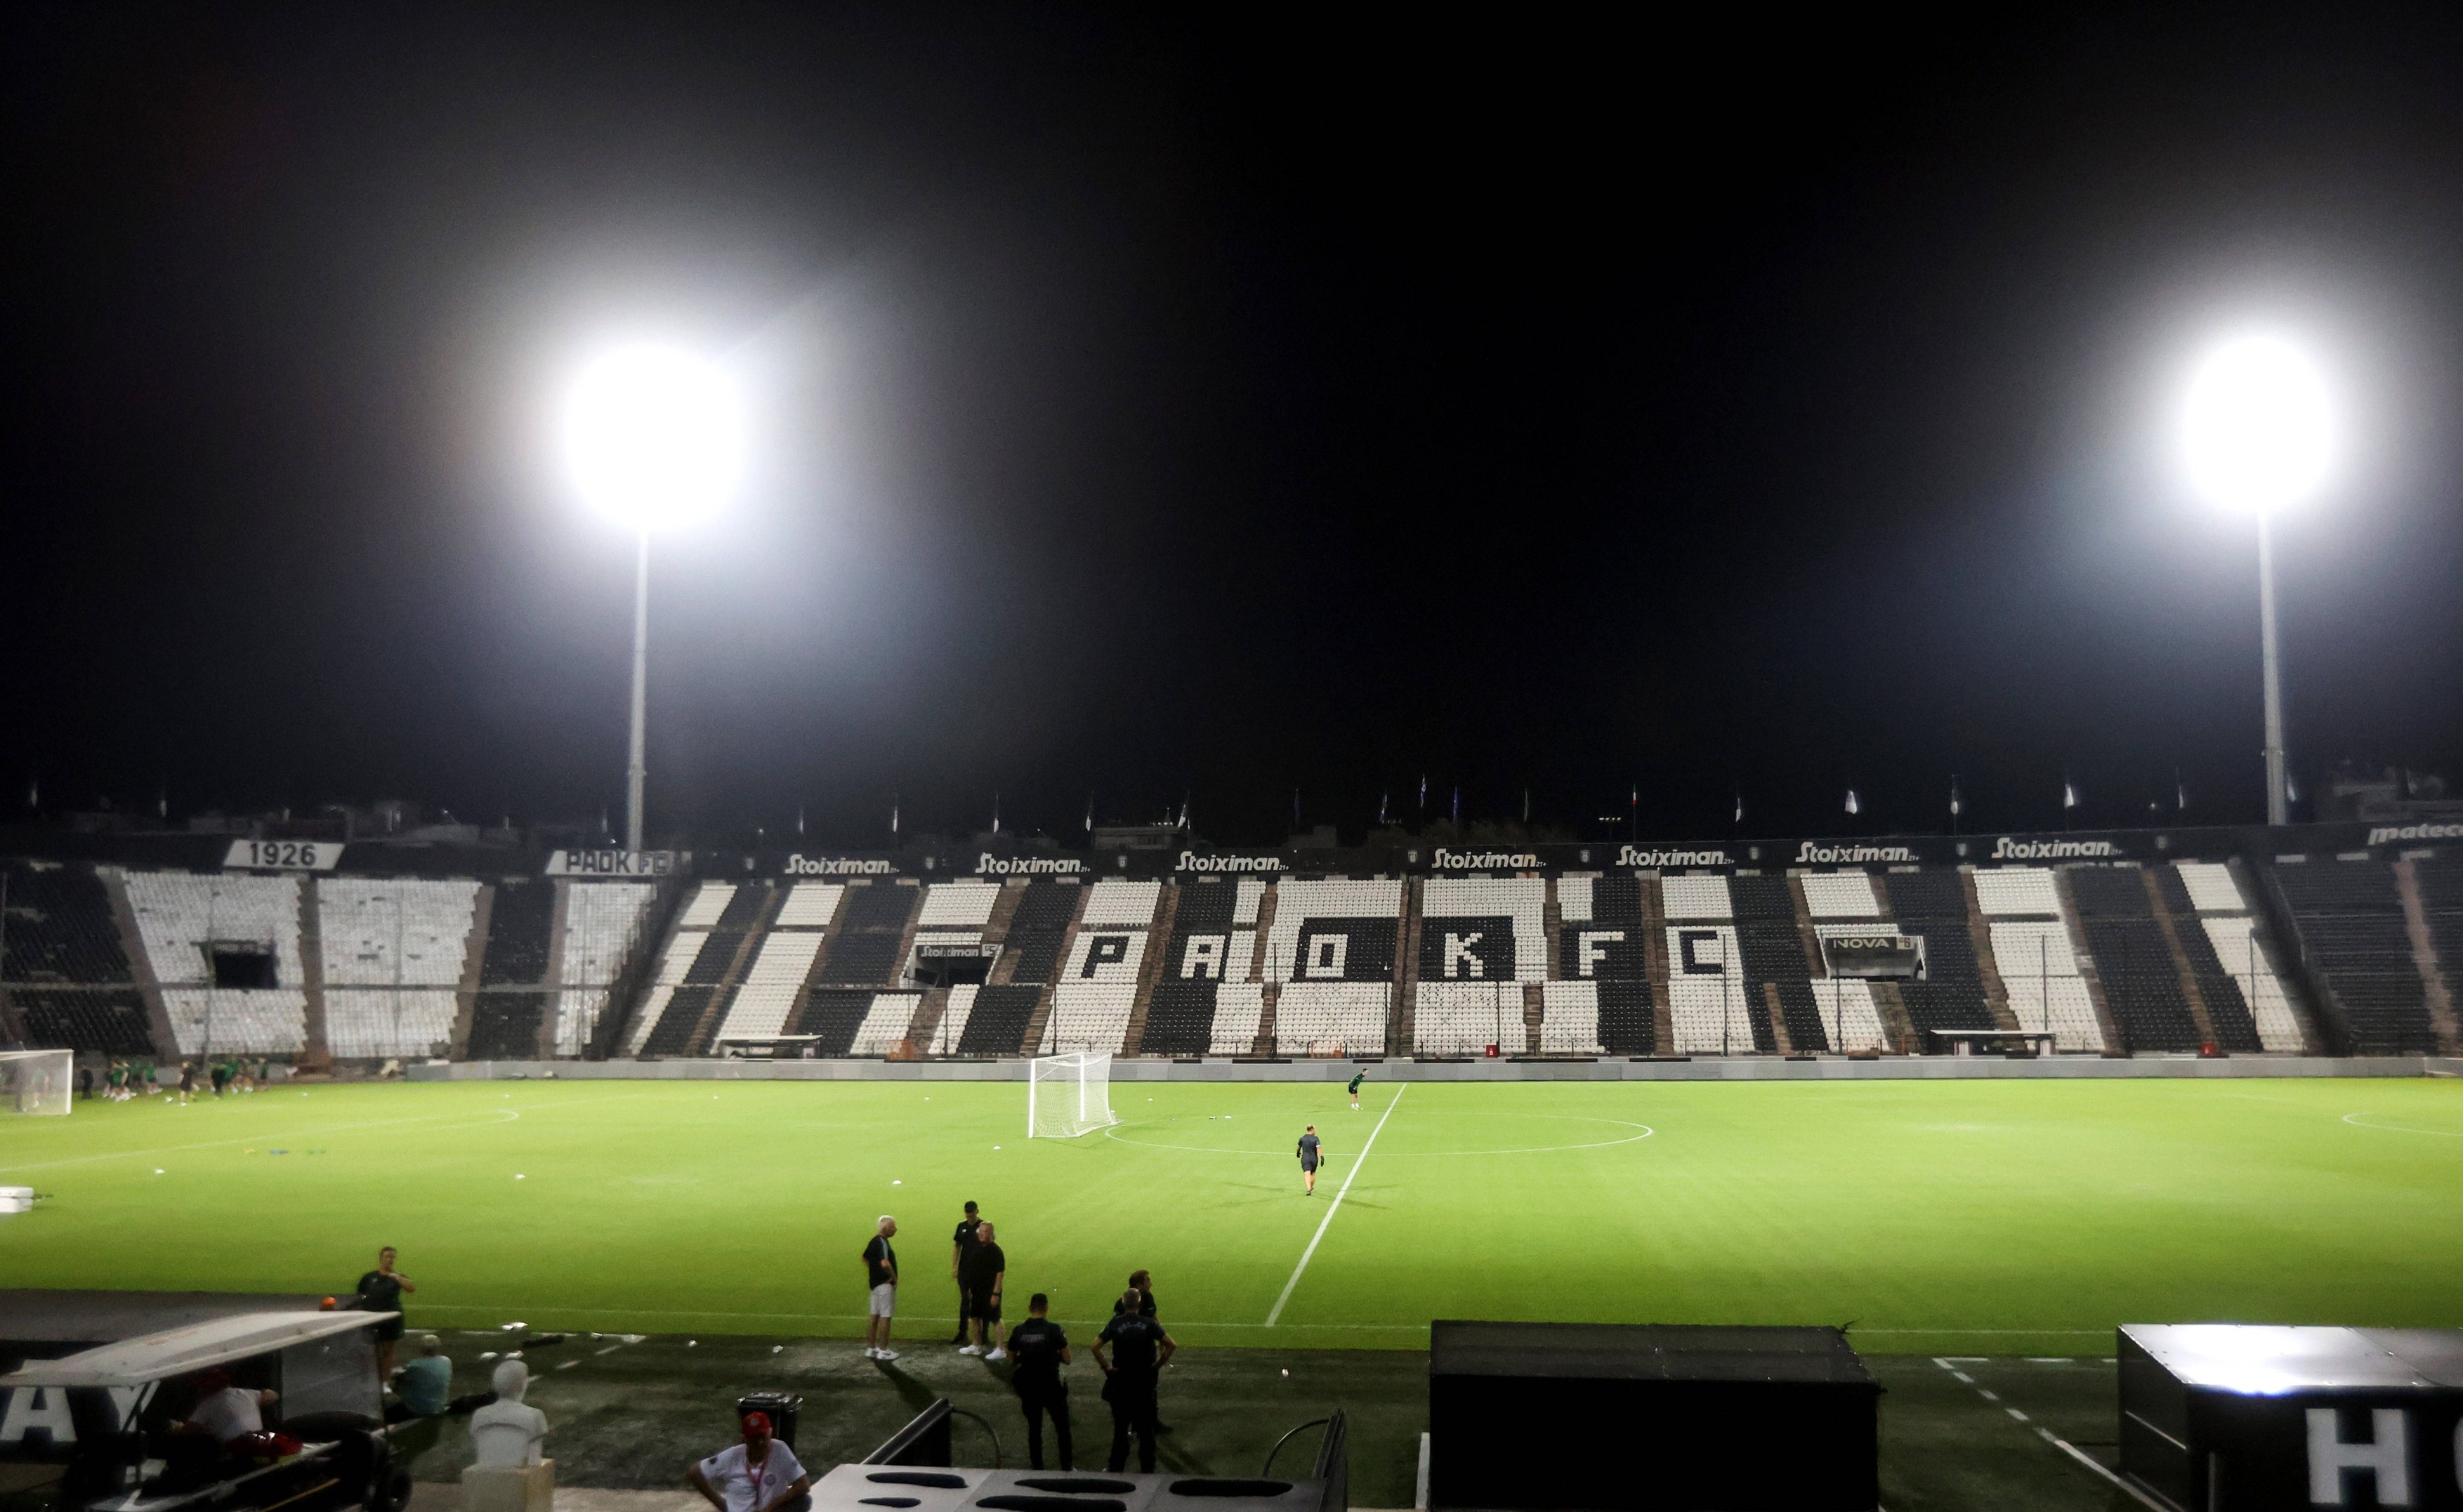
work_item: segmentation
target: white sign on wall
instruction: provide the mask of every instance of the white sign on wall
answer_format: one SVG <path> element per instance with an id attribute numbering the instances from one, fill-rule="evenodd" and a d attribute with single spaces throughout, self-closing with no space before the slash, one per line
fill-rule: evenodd
<path id="1" fill-rule="evenodd" d="M 626 878 L 655 878 L 675 874 L 678 869 L 678 853 L 671 851 L 628 851 L 618 848 L 553 851 L 544 871 L 550 876 Z"/>
<path id="2" fill-rule="evenodd" d="M 232 842 L 222 864 L 226 869 L 263 869 L 292 871 L 330 871 L 336 868 L 345 846 L 340 843 L 270 840 L 245 840 Z"/>

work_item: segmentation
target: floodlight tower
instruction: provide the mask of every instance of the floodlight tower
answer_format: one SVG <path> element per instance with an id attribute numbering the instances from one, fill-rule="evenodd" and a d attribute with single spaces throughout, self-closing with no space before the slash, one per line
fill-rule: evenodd
<path id="1" fill-rule="evenodd" d="M 2211 351 L 2193 373 L 2186 405 L 2185 449 L 2191 479 L 2199 492 L 2217 503 L 2255 515 L 2257 527 L 2268 824 L 2287 823 L 2287 789 L 2271 525 L 2275 514 L 2311 497 L 2327 473 L 2336 440 L 2333 408 L 2323 377 L 2304 351 L 2279 337 L 2260 334 L 2232 339 Z"/>
<path id="2" fill-rule="evenodd" d="M 679 349 L 646 344 L 621 347 L 604 354 L 583 370 L 564 409 L 561 439 L 566 467 L 578 493 L 593 508 L 637 535 L 637 561 L 624 844 L 629 852 L 643 849 L 649 549 L 651 532 L 689 524 L 712 513 L 737 486 L 746 464 L 747 431 L 740 396 L 731 380 L 711 361 Z"/>

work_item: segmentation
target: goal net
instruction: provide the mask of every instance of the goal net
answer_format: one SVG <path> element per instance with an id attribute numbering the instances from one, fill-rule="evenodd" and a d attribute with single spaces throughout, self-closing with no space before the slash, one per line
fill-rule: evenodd
<path id="1" fill-rule="evenodd" d="M 1117 1123 L 1108 1101 L 1109 1054 L 1069 1053 L 1030 1060 L 1028 1137 L 1070 1138 Z"/>
<path id="2" fill-rule="evenodd" d="M 0 1053 L 0 1113 L 68 1115 L 71 1111 L 75 1052 L 62 1049 Z"/>

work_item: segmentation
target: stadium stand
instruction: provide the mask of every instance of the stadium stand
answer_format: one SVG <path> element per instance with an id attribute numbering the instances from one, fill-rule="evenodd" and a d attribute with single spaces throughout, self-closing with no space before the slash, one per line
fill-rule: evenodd
<path id="1" fill-rule="evenodd" d="M 2222 864 L 2188 863 L 2150 868 L 2166 911 L 2171 915 L 2175 940 L 2198 988 L 2222 1049 L 2234 1054 L 2266 1050 L 2298 1051 L 2303 1048 L 2303 1037 L 2275 973 L 2259 959 L 2254 924 L 2231 866 Z M 2229 944 L 2238 971 L 2226 967 L 2221 956 Z M 2254 1015 L 2252 1003 L 2262 1004 Z"/>
<path id="2" fill-rule="evenodd" d="M 926 890 L 917 923 L 919 930 L 974 931 L 977 937 L 988 922 L 1001 889 L 997 884 L 975 880 L 963 880 L 931 885 Z"/>
<path id="3" fill-rule="evenodd" d="M 822 933 L 809 930 L 778 930 L 763 934 L 751 966 L 728 1005 L 715 1040 L 773 1038 L 782 1034 L 823 942 Z M 839 1038 L 839 1051 L 853 1039 L 854 1021 L 849 1021 L 845 1035 Z M 825 1033 L 818 1029 L 805 1029 L 804 1033 Z"/>
<path id="4" fill-rule="evenodd" d="M 1416 1053 L 1436 1056 L 1476 1055 L 1493 1043 L 1503 1055 L 1524 1054 L 1528 1047 L 1522 983 L 1546 980 L 1545 918 L 1546 882 L 1537 878 L 1429 878 L 1423 890 L 1418 971 L 1413 1008 L 1413 1041 Z"/>
<path id="5" fill-rule="evenodd" d="M 2449 854 L 2416 860 L 2413 866 L 2422 909 L 2430 941 L 2450 995 L 2463 996 L 2463 857 Z"/>
<path id="6" fill-rule="evenodd" d="M 2103 1051 L 2106 1042 L 2072 939 L 2063 904 L 2054 873 L 2045 867 L 2007 866 L 1980 869 L 1974 874 L 1978 905 L 1987 918 L 1994 963 L 2019 1028 L 2054 1034 L 2060 1051 Z"/>
<path id="7" fill-rule="evenodd" d="M 2409 928 L 2390 865 L 2379 859 L 2322 859 L 2278 864 L 2270 869 L 2297 931 L 2299 947 L 2323 985 L 2351 1054 L 2439 1054 L 2440 1047 L 2427 1010 L 2425 983 L 2414 958 Z"/>
<path id="8" fill-rule="evenodd" d="M 822 882 L 800 882 L 794 886 L 774 921 L 774 929 L 825 929 L 835 920 L 840 901 L 847 889 L 842 884 Z"/>
<path id="9" fill-rule="evenodd" d="M 1014 1056 L 1019 1054 L 1029 1025 L 1040 1002 L 1044 989 L 1037 984 L 988 985 L 972 990 L 970 1009 L 956 1039 L 955 1054 L 966 1056 Z M 953 1000 L 959 990 L 952 989 Z"/>
<path id="10" fill-rule="evenodd" d="M 632 958 L 657 893 L 651 887 L 636 882 L 574 882 L 565 885 L 565 921 L 556 978 L 561 985 L 555 1044 L 556 1055 L 578 1056 L 590 1042 L 608 1002 L 609 987 Z"/>
<path id="11" fill-rule="evenodd" d="M 1393 993 L 1395 959 L 1405 889 L 1399 879 L 1283 881 L 1277 885 L 1275 909 L 1266 944 L 1266 979 L 1281 985 L 1275 997 L 1274 1034 L 1278 1055 L 1382 1055 L 1384 1051 Z"/>
<path id="12" fill-rule="evenodd" d="M 906 1041 L 923 995 L 900 992 L 874 993 L 844 1054 L 861 1057 L 888 1057 Z M 970 986 L 952 990 L 971 994 L 975 989 Z"/>
<path id="13" fill-rule="evenodd" d="M 11 862 L 6 867 L 7 901 L 5 959 L 0 959 L 0 977 L 11 985 L 53 983 L 127 985 L 134 980 L 104 886 L 89 866 L 46 862 Z"/>
<path id="14" fill-rule="evenodd" d="M 974 984 L 961 984 L 951 988 L 940 1016 L 928 1034 L 919 1039 L 917 1048 L 921 1055 L 948 1056 L 956 1054 L 970 1018 L 974 999 L 981 988 Z"/>
<path id="15" fill-rule="evenodd" d="M 705 928 L 679 928 L 670 935 L 627 1038 L 626 1054 L 676 1053 L 689 1037 L 708 1000 L 707 989 L 689 989 L 697 996 L 688 1010 L 677 1000 L 687 994 L 687 979 L 713 935 Z M 680 1020 L 674 1027 L 667 1026 L 671 1015 Z M 652 1049 L 654 1044 L 677 1049 Z M 715 909 L 708 916 L 715 918 Z"/>
<path id="16" fill-rule="evenodd" d="M 304 975 L 300 953 L 301 881 L 295 877 L 202 876 L 165 872 L 128 872 L 124 884 L 148 965 L 159 984 L 180 1055 L 228 1051 L 288 1056 L 298 1053 L 306 1044 Z M 222 985 L 226 977 L 268 982 L 272 985 Z"/>
<path id="17" fill-rule="evenodd" d="M 11 987 L 9 997 L 23 1019 L 31 1043 L 46 1047 L 60 1047 L 117 1056 L 150 1057 L 158 1053 L 143 998 L 135 990 L 71 991 L 53 989 Z M 214 1046 L 261 1053 L 246 1045 L 228 1045 L 218 1032 Z"/>
<path id="18" fill-rule="evenodd" d="M 894 986 L 903 971 L 902 947 L 925 888 L 882 881 L 848 887 L 839 912 L 839 924 L 821 966 L 818 982 L 835 986 Z"/>
<path id="19" fill-rule="evenodd" d="M 2126 1051 L 2196 1052 L 2206 1041 L 2191 1010 L 2178 959 L 2155 916 L 2142 868 L 2135 866 L 2080 866 L 2067 868 L 2065 874 L 2112 1019 Z"/>
<path id="20" fill-rule="evenodd" d="M 1052 1012 L 1044 1028 L 1042 1053 L 1080 1050 L 1119 1054 L 1129 1023 L 1161 890 L 1160 882 L 1106 879 L 1091 885 L 1066 965 L 1053 990 Z"/>
<path id="21" fill-rule="evenodd" d="M 92 868 L 81 865 L 33 861 L 9 863 L 6 867 L 5 953 L 0 953 L 0 973 L 32 1043 L 115 1055 L 148 1056 L 157 1053 L 143 998 L 131 987 L 135 975 L 120 939 L 104 885 Z"/>
<path id="22" fill-rule="evenodd" d="M 1239 885 L 1210 877 L 1181 885 L 1162 978 L 1155 984 L 1141 1047 L 1144 1054 L 1192 1058 L 1217 1052 L 1215 1023 L 1221 989 L 1247 976 L 1253 953 L 1253 932 L 1235 930 Z M 1253 1041 L 1256 1024 L 1251 1023 L 1249 1035 Z M 1249 1053 L 1245 1042 L 1234 1053 Z M 1234 942 L 1248 941 L 1245 950 Z"/>
<path id="23" fill-rule="evenodd" d="M 1086 890 L 1077 883 L 1042 880 L 1030 883 L 1012 919 L 1004 944 L 1009 983 L 1040 985 L 1051 982 L 1069 929 Z"/>
<path id="24" fill-rule="evenodd" d="M 1731 898 L 1735 913 L 1740 958 L 1757 1044 L 1776 1047 L 1763 1007 L 1775 997 L 1791 1050 L 1803 1053 L 1831 1049 L 1832 1040 L 1815 992 L 1787 877 L 1740 874 L 1732 879 Z M 1810 874 L 1800 879 L 1812 918 L 1833 916 L 1870 918 L 1880 912 L 1867 876 L 1860 873 Z"/>
<path id="25" fill-rule="evenodd" d="M 1674 1051 L 1679 1054 L 1733 1054 L 1771 1048 L 1770 1030 L 1762 1015 L 1752 1013 L 1741 963 L 1728 876 L 1688 874 L 1663 877 L 1660 885 L 1668 957 L 1668 992 Z"/>
<path id="26" fill-rule="evenodd" d="M 1640 882 L 1635 876 L 1559 879 L 1559 980 L 1544 987 L 1540 1053 L 1646 1055 L 1656 1053 L 1656 1022 L 1651 997 Z"/>
<path id="27" fill-rule="evenodd" d="M 811 991 L 787 1032 L 818 1037 L 810 1053 L 820 1058 L 889 1056 L 905 1038 L 923 995 L 912 992 L 876 992 L 861 989 L 821 988 Z"/>
<path id="28" fill-rule="evenodd" d="M 459 988 L 468 968 L 479 885 L 475 882 L 328 877 L 316 881 L 327 1045 L 337 1058 L 421 1058 L 443 1054 L 453 1032 Z"/>
<path id="29" fill-rule="evenodd" d="M 1891 871 L 1882 879 L 1890 913 L 1901 933 L 1921 938 L 1926 943 L 1927 979 L 1901 983 L 1898 990 L 1917 1042 L 1908 1047 L 1920 1053 L 1933 1053 L 1941 1048 L 1930 1030 L 1985 1030 L 1998 1026 L 1988 998 L 1972 931 L 1963 874 L 1951 870 Z"/>
<path id="30" fill-rule="evenodd" d="M 2252 1033 L 2261 1048 L 2297 1054 L 2309 1043 L 2281 977 L 2270 959 L 2237 867 L 2216 862 L 2182 862 L 2158 869 L 2158 881 L 2176 918 L 2197 918 L 2197 929 L 2177 930 L 2191 971 L 2198 974 L 2211 1012 L 2219 1012 L 2219 1019 L 2250 1019 L 2226 1044 L 2244 1044 Z M 2235 998 L 2240 1012 L 2231 1012 Z"/>
<path id="31" fill-rule="evenodd" d="M 512 986 L 538 987 L 549 972 L 556 900 L 556 884 L 542 880 L 509 880 L 495 885 L 490 906 L 489 924 L 467 1052 L 470 1059 L 526 1059 L 537 1054 L 542 1019 L 550 1001 L 541 991 L 512 992 L 488 990 Z"/>

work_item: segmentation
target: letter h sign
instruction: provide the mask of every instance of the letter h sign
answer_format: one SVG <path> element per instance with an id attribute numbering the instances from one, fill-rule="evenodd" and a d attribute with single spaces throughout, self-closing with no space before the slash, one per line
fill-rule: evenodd
<path id="1" fill-rule="evenodd" d="M 2409 1449 L 2409 1413 L 2402 1409 L 2378 1408 L 2368 1411 L 2372 1435 L 2367 1441 L 2346 1441 L 2343 1435 L 2339 1408 L 2313 1407 L 2306 1410 L 2309 1500 L 2313 1506 L 2359 1505 L 2347 1494 L 2364 1475 L 2373 1479 L 2374 1503 L 2381 1507 L 2409 1507 L 2415 1505 Z M 2458 1484 L 2463 1484 L 2463 1453 L 2458 1453 Z M 2458 1426 L 2458 1450 L 2463 1450 L 2463 1426 Z"/>

